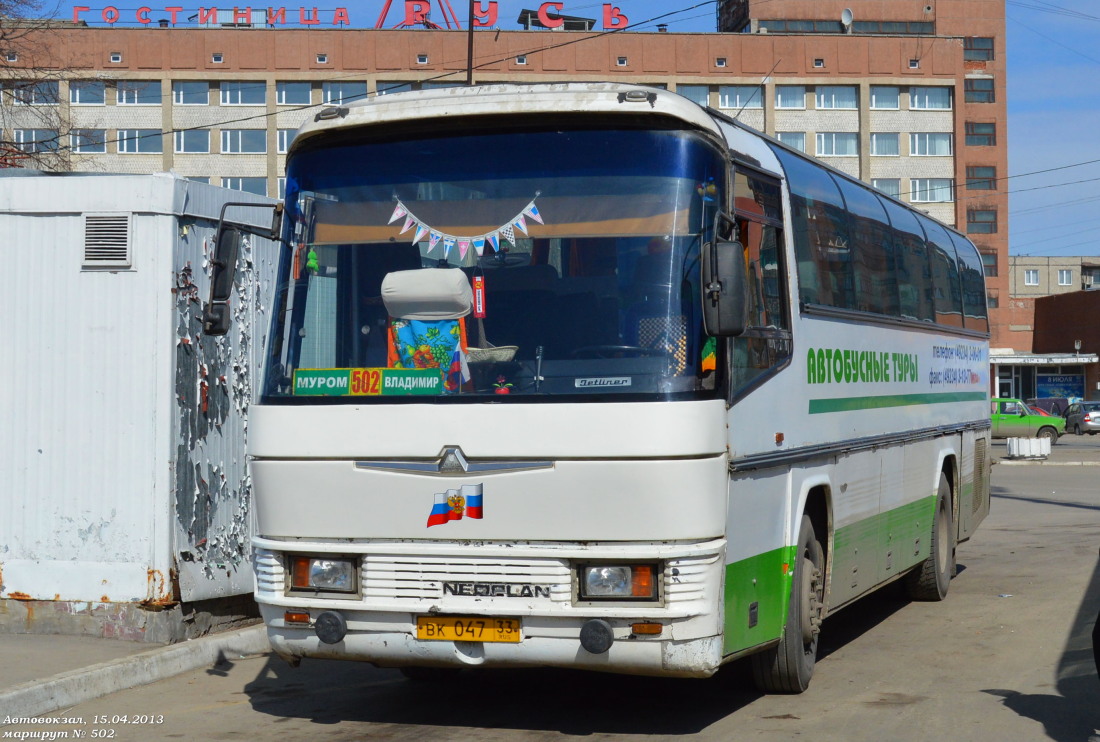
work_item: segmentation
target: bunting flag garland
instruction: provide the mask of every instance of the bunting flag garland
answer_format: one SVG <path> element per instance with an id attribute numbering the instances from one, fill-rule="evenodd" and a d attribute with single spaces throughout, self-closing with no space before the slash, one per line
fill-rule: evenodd
<path id="1" fill-rule="evenodd" d="M 428 253 L 432 252 L 441 241 L 443 244 L 443 257 L 447 258 L 451 250 L 457 246 L 461 261 L 465 261 L 471 247 L 477 256 L 483 255 L 487 243 L 495 252 L 499 252 L 501 239 L 516 246 L 516 230 L 525 235 L 529 234 L 528 218 L 540 224 L 546 224 L 534 201 L 541 193 L 536 191 L 535 197 L 517 214 L 507 222 L 489 232 L 478 235 L 452 235 L 438 231 L 415 216 L 405 204 L 398 199 L 388 223 L 392 224 L 404 218 L 403 226 L 398 234 L 404 234 L 415 227 L 412 243 L 418 243 L 428 238 Z"/>

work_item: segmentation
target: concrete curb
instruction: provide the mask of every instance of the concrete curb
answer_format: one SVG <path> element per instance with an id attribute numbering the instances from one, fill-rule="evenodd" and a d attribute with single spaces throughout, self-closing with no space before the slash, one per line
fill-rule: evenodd
<path id="1" fill-rule="evenodd" d="M 153 682 L 206 666 L 213 666 L 223 659 L 233 659 L 270 651 L 265 625 L 260 624 L 246 629 L 216 634 L 155 649 L 19 685 L 0 691 L 0 706 L 5 716 L 28 718 L 38 717 L 119 691 Z"/>

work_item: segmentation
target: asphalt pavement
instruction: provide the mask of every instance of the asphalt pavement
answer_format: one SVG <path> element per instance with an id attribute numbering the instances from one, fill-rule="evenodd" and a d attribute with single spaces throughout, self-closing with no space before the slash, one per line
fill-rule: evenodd
<path id="1" fill-rule="evenodd" d="M 203 667 L 212 668 L 223 662 L 266 653 L 270 650 L 263 625 L 216 634 L 176 644 L 156 646 L 100 637 L 21 634 L 0 634 L 0 727 L 9 720 L 42 717 L 66 708 L 128 688 L 150 683 Z M 1009 458 L 1005 440 L 994 441 L 993 454 L 996 466 L 1100 466 L 1100 447 L 1092 437 L 1067 435 L 1051 447 L 1051 455 L 1041 458 Z"/>

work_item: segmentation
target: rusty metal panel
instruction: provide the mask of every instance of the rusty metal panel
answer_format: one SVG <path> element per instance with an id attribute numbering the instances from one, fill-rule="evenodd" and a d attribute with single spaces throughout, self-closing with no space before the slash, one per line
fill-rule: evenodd
<path id="1" fill-rule="evenodd" d="M 0 378 L 0 534 L 0 598 L 62 601 L 162 603 L 249 592 L 252 584 L 248 560 L 248 480 L 244 454 L 245 416 L 268 322 L 266 311 L 274 282 L 275 248 L 266 240 L 251 237 L 241 270 L 235 334 L 215 342 L 198 334 L 197 320 L 206 297 L 210 247 L 220 204 L 226 201 L 275 202 L 170 176 L 96 176 L 0 177 L 0 256 L 6 268 L 0 272 L 0 343 L 6 360 Z M 88 267 L 88 215 L 126 215 L 129 267 Z M 267 229 L 271 209 L 238 209 L 229 217 Z M 177 572 L 179 559 L 193 559 Z"/>

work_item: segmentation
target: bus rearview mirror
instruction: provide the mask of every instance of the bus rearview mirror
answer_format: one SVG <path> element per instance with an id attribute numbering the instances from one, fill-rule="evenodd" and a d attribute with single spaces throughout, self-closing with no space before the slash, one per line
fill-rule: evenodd
<path id="1" fill-rule="evenodd" d="M 736 240 L 736 223 L 725 213 L 717 213 L 715 220 L 713 241 L 704 245 L 702 250 L 701 275 L 703 318 L 706 331 L 709 335 L 717 337 L 734 337 L 742 334 L 746 326 L 746 271 L 743 246 Z"/>
<path id="2" fill-rule="evenodd" d="M 216 336 L 224 335 L 229 331 L 230 317 L 228 302 L 233 291 L 237 260 L 242 236 L 240 230 L 223 225 L 218 233 L 212 267 L 210 299 L 204 311 L 202 320 L 204 334 Z"/>

